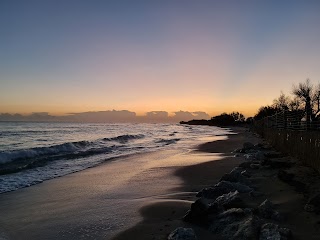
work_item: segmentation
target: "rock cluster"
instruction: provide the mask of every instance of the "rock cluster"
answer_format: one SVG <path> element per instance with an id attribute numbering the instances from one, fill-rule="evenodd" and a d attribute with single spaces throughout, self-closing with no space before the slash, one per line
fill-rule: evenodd
<path id="1" fill-rule="evenodd" d="M 229 173 L 225 174 L 216 185 L 201 190 L 197 195 L 199 199 L 192 203 L 190 210 L 186 214 L 183 219 L 185 221 L 200 225 L 205 226 L 212 232 L 220 236 L 225 239 L 258 239 L 262 240 L 269 239 L 277 239 L 281 240 L 290 239 L 291 233 L 289 229 L 282 228 L 277 224 L 273 223 L 282 220 L 280 215 L 276 210 L 272 202 L 266 199 L 258 206 L 253 208 L 247 205 L 245 200 L 247 196 L 251 197 L 262 196 L 263 194 L 255 191 L 254 187 L 250 179 L 250 175 L 245 169 L 258 169 L 262 167 L 276 167 L 282 168 L 287 166 L 281 163 L 275 163 L 267 157 L 270 156 L 281 155 L 275 152 L 271 153 L 260 144 L 255 146 L 251 143 L 244 143 L 243 148 L 233 151 L 239 154 L 243 154 L 248 161 L 235 168 Z"/>
<path id="2" fill-rule="evenodd" d="M 191 228 L 184 228 L 180 227 L 176 229 L 168 236 L 168 240 L 197 240 L 197 238 L 193 229 Z"/>

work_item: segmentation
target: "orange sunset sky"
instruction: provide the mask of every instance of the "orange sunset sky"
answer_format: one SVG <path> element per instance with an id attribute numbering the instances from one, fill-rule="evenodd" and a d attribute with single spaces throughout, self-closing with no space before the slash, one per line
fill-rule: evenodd
<path id="1" fill-rule="evenodd" d="M 320 79 L 320 1 L 138 1 L 11 1 L 5 0 L 0 2 L 0 113 L 17 113 L 48 112 L 54 115 L 61 115 L 72 112 L 100 111 L 116 109 L 133 111 L 140 115 L 150 111 L 166 111 L 170 113 L 181 110 L 190 112 L 203 111 L 212 116 L 221 112 L 240 111 L 247 117 L 254 115 L 260 106 L 271 104 L 273 99 L 280 95 L 280 91 L 290 94 L 293 84 L 309 79 L 316 84 Z"/>

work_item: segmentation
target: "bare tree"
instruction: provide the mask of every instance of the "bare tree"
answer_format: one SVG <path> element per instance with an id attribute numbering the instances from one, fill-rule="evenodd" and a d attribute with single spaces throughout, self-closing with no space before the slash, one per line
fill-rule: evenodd
<path id="1" fill-rule="evenodd" d="M 318 83 L 314 88 L 314 90 L 312 96 L 312 101 L 313 105 L 316 105 L 316 108 L 315 115 L 320 112 L 320 83 Z"/>
<path id="2" fill-rule="evenodd" d="M 298 86 L 295 85 L 294 84 L 292 93 L 303 101 L 305 102 L 305 111 L 306 115 L 307 127 L 308 129 L 310 126 L 310 121 L 312 113 L 311 103 L 311 99 L 313 90 L 313 86 L 310 81 L 310 79 L 305 79 L 307 80 L 303 83 L 299 83 Z"/>

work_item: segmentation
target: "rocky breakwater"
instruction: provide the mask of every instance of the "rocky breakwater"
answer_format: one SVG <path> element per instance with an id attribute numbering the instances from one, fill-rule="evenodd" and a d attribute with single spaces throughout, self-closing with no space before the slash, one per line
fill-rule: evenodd
<path id="1" fill-rule="evenodd" d="M 284 158 L 282 154 L 275 151 L 268 147 L 260 144 L 254 145 L 250 143 L 245 143 L 241 149 L 236 149 L 234 153 L 236 157 L 243 157 L 247 160 L 222 177 L 218 183 L 213 186 L 203 189 L 197 194 L 198 199 L 192 204 L 190 209 L 183 218 L 184 221 L 207 228 L 219 239 L 234 239 L 245 240 L 249 239 L 272 240 L 282 240 L 291 239 L 292 235 L 290 229 L 283 227 L 282 224 L 285 218 L 277 211 L 277 207 L 270 201 L 264 197 L 264 193 L 257 190 L 253 180 L 258 171 L 265 168 L 272 169 L 277 171 L 291 167 L 293 163 Z M 168 240 L 193 239 L 197 239 L 196 235 L 192 228 L 183 229 L 179 228 L 170 234 Z"/>

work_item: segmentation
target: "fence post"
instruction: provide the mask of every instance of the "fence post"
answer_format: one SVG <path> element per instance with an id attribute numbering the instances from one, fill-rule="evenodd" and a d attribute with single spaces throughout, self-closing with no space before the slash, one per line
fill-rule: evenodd
<path id="1" fill-rule="evenodd" d="M 284 129 L 287 129 L 287 111 L 285 110 L 284 109 L 283 116 L 284 120 L 283 118 L 284 124 Z"/>
<path id="2" fill-rule="evenodd" d="M 310 124 L 311 112 L 311 105 L 310 101 L 311 103 L 311 98 L 308 96 L 306 100 L 306 119 L 307 117 L 306 121 L 307 125 L 307 130 L 311 129 L 310 128 Z"/>

